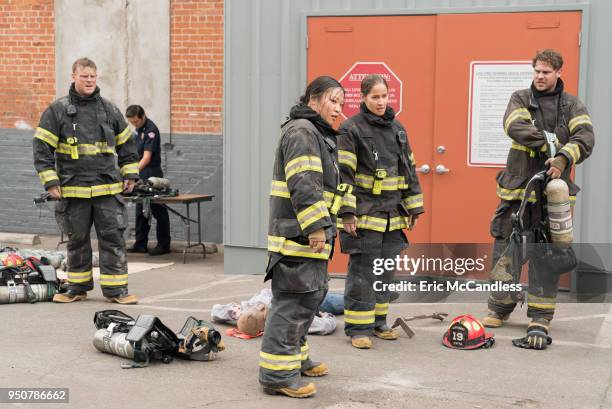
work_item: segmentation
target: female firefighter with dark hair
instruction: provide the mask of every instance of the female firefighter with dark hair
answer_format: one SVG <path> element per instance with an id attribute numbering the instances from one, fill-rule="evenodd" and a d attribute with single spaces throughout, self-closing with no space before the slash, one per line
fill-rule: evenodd
<path id="1" fill-rule="evenodd" d="M 373 264 L 375 259 L 395 258 L 408 245 L 403 229 L 412 229 L 418 216 L 423 212 L 423 195 L 416 175 L 414 158 L 404 128 L 395 118 L 395 113 L 388 103 L 388 86 L 384 77 L 374 74 L 364 78 L 361 84 L 362 101 L 359 113 L 344 122 L 340 128 L 338 138 L 339 160 L 342 182 L 348 185 L 345 189 L 354 196 L 353 201 L 345 200 L 338 213 L 342 218 L 340 237 L 342 252 L 350 255 L 347 280 L 345 286 L 345 334 L 350 336 L 352 347 L 367 349 L 372 347 L 371 335 L 386 340 L 395 340 L 399 336 L 386 323 L 390 295 L 389 291 L 374 291 L 373 284 L 375 279 L 387 284 L 393 280 L 394 270 L 386 270 L 379 276 L 373 275 Z"/>
<path id="2" fill-rule="evenodd" d="M 289 118 L 281 127 L 281 135 L 276 152 L 270 196 L 270 216 L 268 241 L 269 261 L 265 280 L 272 279 L 273 297 L 266 321 L 259 362 L 259 380 L 266 393 L 300 398 L 314 395 L 316 391 L 314 384 L 301 381 L 301 376 L 316 377 L 326 375 L 328 371 L 326 364 L 313 362 L 310 358 L 306 334 L 316 312 L 328 289 L 327 265 L 336 231 L 334 210 L 340 207 L 342 197 L 338 192 L 339 174 L 337 162 L 336 131 L 331 127 L 340 115 L 344 101 L 344 89 L 334 78 L 323 76 L 315 79 L 307 88 L 299 103 L 291 108 Z"/>

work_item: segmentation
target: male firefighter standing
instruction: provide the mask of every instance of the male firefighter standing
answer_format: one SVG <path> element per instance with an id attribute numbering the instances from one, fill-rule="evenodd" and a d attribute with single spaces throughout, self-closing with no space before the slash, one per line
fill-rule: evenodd
<path id="1" fill-rule="evenodd" d="M 506 167 L 497 177 L 497 194 L 501 201 L 494 214 L 491 225 L 491 233 L 495 240 L 493 266 L 497 262 L 507 245 L 512 229 L 511 215 L 518 209 L 528 181 L 532 176 L 548 167 L 547 174 L 552 179 L 561 178 L 569 187 L 570 202 L 574 202 L 579 189 L 569 178 L 573 166 L 583 162 L 591 154 L 594 144 L 594 134 L 590 117 L 584 104 L 575 96 L 565 93 L 561 73 L 563 62 L 562 56 L 555 50 L 547 49 L 537 53 L 532 62 L 534 70 L 533 82 L 530 88 L 513 92 L 503 120 L 504 130 L 512 140 Z M 548 336 L 549 324 L 554 315 L 559 276 L 548 268 L 546 258 L 532 257 L 529 263 L 529 282 L 527 300 L 528 308 L 527 315 L 532 319 L 527 329 L 527 336 L 514 345 L 534 349 L 544 349 L 551 340 Z M 517 303 L 508 295 L 503 296 L 491 294 L 488 301 L 489 313 L 482 323 L 488 327 L 499 327 L 507 320 Z M 542 219 L 537 206 L 528 206 L 524 216 L 532 221 Z M 556 146 L 556 155 L 550 157 L 548 143 L 551 139 Z M 534 196 L 529 201 L 543 200 Z"/>
<path id="2" fill-rule="evenodd" d="M 95 225 L 99 243 L 100 265 L 100 283 L 104 295 L 109 301 L 124 304 L 135 304 L 138 300 L 136 296 L 128 294 L 128 277 L 125 243 L 123 235 L 127 220 L 125 204 L 119 194 L 123 191 L 131 191 L 138 176 L 138 160 L 136 148 L 130 130 L 117 107 L 100 96 L 100 89 L 96 86 L 97 68 L 94 62 L 87 58 L 79 58 L 72 66 L 72 83 L 68 95 L 53 102 L 43 113 L 33 139 L 34 164 L 42 183 L 53 198 L 61 200 L 56 204 L 56 218 L 62 231 L 68 235 L 68 274 L 69 289 L 67 293 L 55 295 L 53 302 L 67 303 L 84 300 L 87 292 L 93 289 L 92 263 L 92 251 L 90 239 L 91 225 Z"/>

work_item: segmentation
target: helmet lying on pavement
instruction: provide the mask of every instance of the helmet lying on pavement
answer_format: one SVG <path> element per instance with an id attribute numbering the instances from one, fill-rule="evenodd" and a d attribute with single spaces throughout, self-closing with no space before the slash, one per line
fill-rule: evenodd
<path id="1" fill-rule="evenodd" d="M 471 350 L 482 347 L 487 348 L 491 347 L 494 343 L 493 334 L 485 332 L 483 324 L 477 319 L 471 315 L 465 314 L 454 318 L 442 338 L 442 344 L 450 348 Z"/>

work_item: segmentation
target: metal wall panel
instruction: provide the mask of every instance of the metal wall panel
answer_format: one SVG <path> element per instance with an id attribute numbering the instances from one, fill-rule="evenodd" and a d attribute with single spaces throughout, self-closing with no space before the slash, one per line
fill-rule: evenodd
<path id="1" fill-rule="evenodd" d="M 427 13 L 552 10 L 576 6 L 584 9 L 580 93 L 589 108 L 595 125 L 597 144 L 594 155 L 578 170 L 577 179 L 583 188 L 576 211 L 577 237 L 583 242 L 610 242 L 612 238 L 612 219 L 608 210 L 612 201 L 612 190 L 609 186 L 609 165 L 612 148 L 607 136 L 612 134 L 612 116 L 609 112 L 612 81 L 608 70 L 612 62 L 612 55 L 609 51 L 612 29 L 607 20 L 612 14 L 612 2 L 605 0 L 580 1 L 546 0 L 517 1 L 449 0 L 430 1 L 420 0 L 227 0 L 225 14 L 226 47 L 225 76 L 225 124 L 224 239 L 226 247 L 226 272 L 262 271 L 264 267 L 268 211 L 267 200 L 274 150 L 278 136 L 279 125 L 305 86 L 305 14 L 418 14 Z M 259 255 L 248 260 L 231 256 L 233 247 L 260 248 Z"/>

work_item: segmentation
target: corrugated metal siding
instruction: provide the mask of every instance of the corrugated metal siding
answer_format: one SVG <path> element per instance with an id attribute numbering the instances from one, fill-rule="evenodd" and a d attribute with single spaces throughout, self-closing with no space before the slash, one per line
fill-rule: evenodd
<path id="1" fill-rule="evenodd" d="M 606 0 L 578 1 L 477 1 L 357 0 L 226 0 L 225 123 L 225 193 L 224 238 L 226 246 L 266 247 L 267 216 L 267 200 L 274 150 L 280 123 L 304 87 L 305 69 L 304 65 L 305 40 L 304 13 L 324 11 L 361 13 L 367 10 L 377 13 L 386 10 L 393 14 L 401 10 L 407 14 L 424 12 L 485 11 L 503 8 L 549 8 L 572 5 L 590 5 L 589 21 L 583 28 L 583 48 L 588 47 L 587 60 L 582 62 L 581 93 L 591 112 L 596 128 L 597 144 L 594 155 L 577 173 L 583 187 L 577 210 L 577 233 L 582 242 L 612 242 L 612 220 L 607 209 L 612 208 L 612 192 L 609 165 L 612 147 L 609 141 L 612 130 L 612 116 L 610 112 L 612 81 L 609 71 L 612 61 L 609 45 L 612 38 L 612 27 L 608 21 L 612 14 L 612 3 Z"/>

